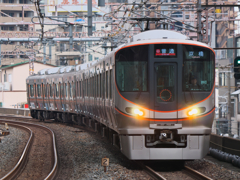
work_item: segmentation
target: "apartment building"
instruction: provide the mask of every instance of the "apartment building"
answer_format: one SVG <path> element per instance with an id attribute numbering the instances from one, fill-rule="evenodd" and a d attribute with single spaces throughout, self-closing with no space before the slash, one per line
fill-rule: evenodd
<path id="1" fill-rule="evenodd" d="M 31 22 L 31 18 L 36 14 L 34 13 L 35 9 L 34 4 L 29 0 L 0 0 L 0 32 L 12 33 L 14 38 L 15 37 L 19 37 L 16 35 L 20 32 L 31 32 L 35 31 L 34 26 Z M 27 49 L 24 42 L 3 42 L 3 44 L 1 44 L 1 65 L 7 65 L 12 63 L 12 64 L 24 61 L 29 58 L 28 57 L 25 52 L 27 51 Z"/>

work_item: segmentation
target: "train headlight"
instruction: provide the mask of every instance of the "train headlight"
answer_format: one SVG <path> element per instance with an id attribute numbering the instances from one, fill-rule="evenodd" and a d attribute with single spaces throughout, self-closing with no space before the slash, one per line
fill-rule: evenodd
<path id="1" fill-rule="evenodd" d="M 138 116 L 143 116 L 144 115 L 144 111 L 136 108 L 136 109 L 133 110 L 133 113 Z"/>
<path id="2" fill-rule="evenodd" d="M 189 115 L 187 116 L 193 116 L 198 114 L 199 112 L 200 111 L 196 108 L 191 109 L 190 112 L 189 110 L 187 114 Z"/>

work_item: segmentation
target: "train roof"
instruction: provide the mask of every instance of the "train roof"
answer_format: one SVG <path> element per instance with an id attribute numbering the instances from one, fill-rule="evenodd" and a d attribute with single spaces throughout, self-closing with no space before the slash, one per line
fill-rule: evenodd
<path id="1" fill-rule="evenodd" d="M 143 40 L 135 42 L 130 42 L 132 43 L 125 44 L 122 46 L 115 49 L 115 52 L 119 51 L 119 50 L 124 48 L 126 47 L 142 45 L 155 44 L 165 44 L 163 43 L 168 44 L 168 43 L 171 44 L 178 44 L 193 45 L 205 47 L 211 49 L 212 49 L 211 47 L 204 43 L 196 41 L 190 40 L 173 39 L 153 39 L 149 40 Z"/>
<path id="2" fill-rule="evenodd" d="M 86 69 L 89 67 L 90 67 L 98 63 L 98 61 L 91 61 L 93 62 L 83 63 L 85 64 L 80 64 L 76 66 L 76 71 L 78 71 Z"/>
<path id="3" fill-rule="evenodd" d="M 75 71 L 75 66 L 63 66 L 65 67 L 61 67 L 59 70 L 59 73 L 66 73 L 64 72 L 68 73 L 66 72 L 71 72 Z"/>
<path id="4" fill-rule="evenodd" d="M 159 39 L 176 39 L 187 40 L 190 38 L 187 36 L 182 34 L 175 31 L 165 30 L 148 30 L 150 31 L 146 31 L 133 36 L 132 41 L 133 42 L 142 40 Z"/>

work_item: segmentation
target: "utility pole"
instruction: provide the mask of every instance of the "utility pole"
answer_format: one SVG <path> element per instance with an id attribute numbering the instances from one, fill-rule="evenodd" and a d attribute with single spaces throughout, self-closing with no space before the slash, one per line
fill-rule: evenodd
<path id="1" fill-rule="evenodd" d="M 1 44 L 3 44 L 2 40 L 1 42 L 0 40 L 0 67 L 2 63 L 1 62 L 2 55 L 1 52 Z"/>
<path id="2" fill-rule="evenodd" d="M 230 79 L 231 66 L 229 66 L 228 71 L 228 112 L 227 116 L 228 122 L 228 127 L 229 135 L 232 134 L 231 127 L 231 81 L 230 83 L 231 77 Z M 233 39 L 233 51 L 232 49 L 233 55 L 233 62 L 235 58 L 235 36 L 233 31 L 232 41 Z M 234 21 L 233 23 L 233 28 L 234 26 Z M 234 10 L 233 8 L 233 12 L 234 14 Z M 231 64 L 231 63 L 232 62 L 228 63 Z"/>
<path id="3" fill-rule="evenodd" d="M 198 0 L 197 3 L 197 40 L 201 42 L 202 42 L 202 38 L 201 29 L 202 29 L 201 24 L 201 11 L 202 13 L 201 4 L 201 0 Z"/>
<path id="4" fill-rule="evenodd" d="M 52 45 L 52 42 L 50 42 L 49 45 L 49 59 L 51 65 L 52 53 L 51 49 Z"/>
<path id="5" fill-rule="evenodd" d="M 230 79 L 231 81 L 230 75 L 230 71 L 231 69 L 229 65 L 228 70 L 228 76 L 227 74 L 228 78 L 227 76 L 228 80 L 228 111 L 227 115 L 228 125 L 228 130 L 230 136 L 231 133 L 231 84 Z"/>
<path id="6" fill-rule="evenodd" d="M 92 36 L 92 0 L 88 0 L 88 36 Z"/>
<path id="7" fill-rule="evenodd" d="M 43 56 L 44 54 L 43 60 L 43 64 L 46 64 L 46 42 L 45 40 L 42 42 L 43 46 L 43 51 L 44 49 L 43 54 L 44 52 Z"/>
<path id="8" fill-rule="evenodd" d="M 71 24 L 69 24 L 69 48 L 71 52 L 73 48 L 73 25 Z"/>

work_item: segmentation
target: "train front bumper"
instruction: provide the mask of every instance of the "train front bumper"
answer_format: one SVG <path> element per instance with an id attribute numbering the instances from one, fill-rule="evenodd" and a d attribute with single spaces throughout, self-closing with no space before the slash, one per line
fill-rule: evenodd
<path id="1" fill-rule="evenodd" d="M 121 149 L 122 153 L 127 157 L 130 159 L 135 160 L 188 160 L 201 159 L 205 157 L 208 152 L 209 148 L 210 135 L 209 134 L 201 135 L 194 134 L 192 135 L 187 135 L 187 146 L 183 148 L 180 147 L 176 148 L 149 148 L 145 146 L 145 135 L 120 135 Z"/>

